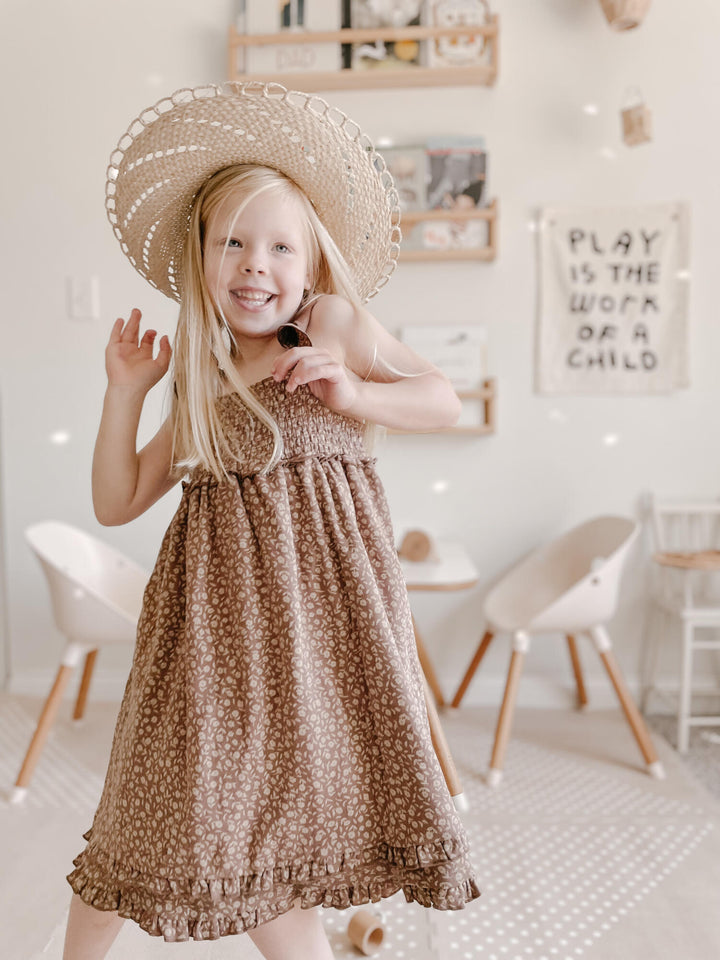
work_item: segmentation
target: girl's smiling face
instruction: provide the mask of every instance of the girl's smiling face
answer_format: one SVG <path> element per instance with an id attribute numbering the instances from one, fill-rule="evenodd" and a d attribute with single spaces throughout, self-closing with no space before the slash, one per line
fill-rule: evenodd
<path id="1" fill-rule="evenodd" d="M 203 268 L 208 289 L 216 305 L 222 312 L 241 351 L 243 341 L 274 336 L 279 326 L 292 318 L 300 305 L 304 290 L 310 287 L 308 272 L 308 226 L 300 202 L 293 196 L 285 196 L 275 191 L 266 191 L 253 197 L 237 215 L 238 201 L 231 197 L 221 205 L 208 222 L 203 247 Z"/>

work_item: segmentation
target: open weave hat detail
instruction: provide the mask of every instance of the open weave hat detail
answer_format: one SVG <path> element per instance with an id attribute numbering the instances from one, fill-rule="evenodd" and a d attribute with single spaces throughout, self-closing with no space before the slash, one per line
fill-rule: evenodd
<path id="1" fill-rule="evenodd" d="M 205 181 L 217 171 L 235 164 L 251 163 L 276 168 L 297 183 L 309 198 L 349 266 L 360 298 L 367 301 L 385 284 L 396 267 L 400 242 L 398 194 L 382 157 L 353 121 L 318 97 L 287 89 L 279 84 L 253 81 L 181 89 L 143 112 L 131 125 L 111 155 L 106 184 L 106 210 L 116 236 L 133 266 L 148 282 L 171 298 L 180 301 L 182 253 L 194 200 Z"/>

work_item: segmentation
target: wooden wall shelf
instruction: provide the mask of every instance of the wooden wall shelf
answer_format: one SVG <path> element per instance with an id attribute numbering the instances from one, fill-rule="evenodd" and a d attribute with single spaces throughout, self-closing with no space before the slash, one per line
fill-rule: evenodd
<path id="1" fill-rule="evenodd" d="M 240 34 L 234 26 L 229 28 L 228 47 L 228 79 L 232 81 L 258 80 L 279 82 L 288 88 L 312 92 L 325 90 L 364 89 L 379 89 L 405 87 L 476 85 L 491 86 L 497 80 L 499 18 L 493 14 L 490 23 L 483 25 L 448 27 L 414 26 L 401 28 L 365 29 L 344 28 L 336 31 L 304 31 L 290 30 L 268 34 Z M 252 46 L 269 46 L 312 43 L 329 43 L 348 44 L 381 41 L 423 40 L 440 37 L 475 36 L 485 36 L 489 63 L 466 67 L 461 66 L 439 68 L 418 66 L 394 70 L 364 70 L 342 69 L 337 71 L 278 73 L 272 75 L 243 73 L 237 69 L 238 50 Z"/>
<path id="2" fill-rule="evenodd" d="M 498 206 L 497 199 L 493 199 L 489 206 L 459 211 L 450 211 L 441 209 L 407 212 L 403 213 L 400 224 L 401 231 L 407 227 L 411 227 L 419 223 L 436 220 L 445 221 L 484 220 L 488 222 L 488 240 L 486 247 L 470 248 L 442 248 L 438 249 L 428 248 L 403 250 L 402 245 L 399 258 L 401 262 L 425 261 L 448 261 L 452 260 L 471 261 L 493 261 L 497 254 L 497 228 Z"/>
<path id="3" fill-rule="evenodd" d="M 495 377 L 483 380 L 481 388 L 465 391 L 458 391 L 457 395 L 462 400 L 478 400 L 482 402 L 482 422 L 475 426 L 458 426 L 436 430 L 420 431 L 407 431 L 390 429 L 386 432 L 391 434 L 424 435 L 430 433 L 438 433 L 454 435 L 480 436 L 494 434 L 496 427 L 496 405 L 497 391 Z"/>

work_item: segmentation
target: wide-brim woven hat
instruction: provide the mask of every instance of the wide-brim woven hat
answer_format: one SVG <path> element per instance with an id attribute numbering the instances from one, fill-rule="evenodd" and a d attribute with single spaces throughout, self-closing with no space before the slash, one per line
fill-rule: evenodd
<path id="1" fill-rule="evenodd" d="M 181 89 L 143 112 L 131 125 L 111 155 L 106 184 L 106 209 L 117 239 L 134 267 L 150 284 L 175 300 L 180 300 L 182 253 L 194 200 L 203 184 L 214 173 L 234 164 L 258 164 L 278 169 L 302 188 L 346 260 L 361 300 L 368 300 L 386 283 L 396 266 L 399 250 L 399 202 L 392 178 L 368 137 L 347 116 L 318 97 L 287 89 L 276 83 L 246 82 Z"/>

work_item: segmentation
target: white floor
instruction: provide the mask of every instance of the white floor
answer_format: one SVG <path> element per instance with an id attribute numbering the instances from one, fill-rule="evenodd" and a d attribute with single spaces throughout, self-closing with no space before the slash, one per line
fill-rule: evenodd
<path id="1" fill-rule="evenodd" d="M 471 807 L 465 818 L 483 896 L 463 911 L 442 913 L 407 904 L 402 895 L 366 908 L 377 911 L 386 933 L 378 958 L 389 960 L 714 960 L 720 955 L 720 805 L 699 786 L 664 741 L 655 738 L 669 777 L 660 783 L 645 774 L 637 748 L 622 717 L 616 712 L 524 711 L 520 707 L 508 751 L 505 780 L 492 791 L 484 780 L 494 718 L 493 712 L 469 709 L 444 715 L 443 720 Z M 89 826 L 102 783 L 117 706 L 96 703 L 81 727 L 61 718 L 43 756 L 23 809 L 0 803 L 0 845 L 3 867 L 0 879 L 3 960 L 60 960 L 69 889 L 64 877 L 83 844 L 81 834 Z M 241 960 L 259 957 L 248 937 L 228 937 L 213 943 L 166 944 L 127 922 L 108 956 L 110 960 L 164 956 Z M 8 793 L 30 734 L 39 703 L 16 697 L 0 697 L 0 796 Z M 360 957 L 345 935 L 351 911 L 325 911 L 322 916 L 337 958 Z"/>

